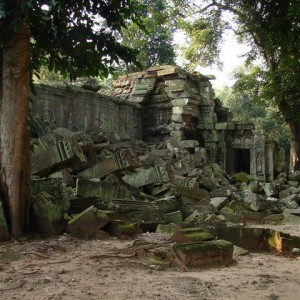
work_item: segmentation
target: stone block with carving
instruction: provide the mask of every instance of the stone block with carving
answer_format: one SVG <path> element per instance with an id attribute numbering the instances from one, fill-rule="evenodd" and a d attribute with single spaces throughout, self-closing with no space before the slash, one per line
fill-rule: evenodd
<path id="1" fill-rule="evenodd" d="M 86 160 L 81 148 L 78 143 L 71 139 L 67 138 L 56 142 L 55 144 L 51 145 L 43 151 L 38 152 L 34 152 L 31 156 L 31 171 L 33 175 L 37 175 L 43 177 L 72 166 L 85 162 Z"/>
<path id="2" fill-rule="evenodd" d="M 137 155 L 131 150 L 127 149 L 128 150 L 119 151 L 115 153 L 110 157 L 106 159 L 100 161 L 93 166 L 79 173 L 78 176 L 85 178 L 102 178 L 118 170 L 127 170 L 134 169 L 140 166 L 140 163 Z"/>
<path id="3" fill-rule="evenodd" d="M 122 177 L 123 181 L 130 185 L 134 187 L 140 187 L 155 183 L 159 183 L 168 182 L 174 181 L 174 176 L 173 171 L 170 165 L 166 164 L 165 165 L 155 166 L 151 168 L 147 169 L 134 170 L 136 171 L 129 173 Z"/>

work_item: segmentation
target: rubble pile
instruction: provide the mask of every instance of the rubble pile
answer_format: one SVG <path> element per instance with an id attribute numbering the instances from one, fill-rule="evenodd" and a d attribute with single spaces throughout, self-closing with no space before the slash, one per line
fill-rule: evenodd
<path id="1" fill-rule="evenodd" d="M 142 232 L 151 231 L 172 233 L 174 245 L 173 249 L 187 265 L 200 265 L 203 259 L 213 253 L 211 260 L 217 262 L 224 260 L 228 262 L 232 258 L 233 244 L 251 250 L 259 250 L 268 248 L 270 243 L 276 248 L 280 239 L 269 230 L 246 227 L 241 225 L 262 224 L 300 224 L 300 185 L 300 171 L 289 175 L 281 173 L 276 180 L 269 183 L 254 181 L 247 174 L 241 173 L 229 177 L 217 164 L 208 162 L 205 149 L 196 147 L 191 151 L 191 145 L 179 142 L 171 138 L 157 144 L 131 141 L 127 138 L 113 139 L 102 133 L 93 134 L 75 133 L 63 128 L 58 128 L 50 133 L 35 140 L 32 156 L 32 203 L 31 216 L 33 229 L 43 234 L 51 235 L 66 232 L 75 237 L 84 238 L 101 238 L 111 235 L 120 238 L 132 238 Z M 298 247 L 299 240 L 293 240 L 287 248 Z"/>

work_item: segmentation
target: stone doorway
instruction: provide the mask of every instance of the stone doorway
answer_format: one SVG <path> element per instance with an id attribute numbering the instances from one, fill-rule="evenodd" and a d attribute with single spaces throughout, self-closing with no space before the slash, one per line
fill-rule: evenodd
<path id="1" fill-rule="evenodd" d="M 234 149 L 234 157 L 233 155 L 234 161 L 234 173 L 243 172 L 250 174 L 250 149 Z"/>

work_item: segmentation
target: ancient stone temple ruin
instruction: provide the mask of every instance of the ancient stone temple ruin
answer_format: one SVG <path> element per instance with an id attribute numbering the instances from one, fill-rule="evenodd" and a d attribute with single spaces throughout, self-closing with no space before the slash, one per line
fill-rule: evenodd
<path id="1" fill-rule="evenodd" d="M 172 138 L 191 154 L 207 152 L 208 161 L 217 163 L 229 174 L 243 171 L 252 175 L 259 180 L 273 179 L 275 154 L 274 144 L 267 141 L 264 132 L 254 129 L 252 124 L 241 124 L 230 121 L 230 116 L 227 108 L 222 107 L 221 101 L 215 98 L 214 92 L 210 81 L 213 77 L 190 73 L 176 66 L 165 65 L 152 67 L 142 72 L 133 73 L 121 76 L 113 82 L 114 92 L 112 96 L 106 96 L 93 92 L 69 86 L 63 87 L 54 87 L 42 85 L 37 86 L 33 104 L 33 114 L 36 121 L 35 126 L 41 130 L 47 126 L 68 128 L 74 131 L 86 131 L 90 132 L 102 130 L 112 135 L 122 135 L 135 140 L 140 139 L 149 142 L 157 143 Z"/>

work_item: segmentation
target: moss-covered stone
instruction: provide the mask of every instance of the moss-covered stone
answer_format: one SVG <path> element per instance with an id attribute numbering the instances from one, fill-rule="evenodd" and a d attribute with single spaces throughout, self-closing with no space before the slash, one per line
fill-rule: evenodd
<path id="1" fill-rule="evenodd" d="M 243 172 L 238 172 L 240 173 L 237 173 L 231 176 L 232 180 L 236 182 L 238 182 L 247 183 L 247 185 L 250 181 L 249 175 Z"/>
<path id="2" fill-rule="evenodd" d="M 114 220 L 109 222 L 106 229 L 108 233 L 119 238 L 124 239 L 129 238 L 133 238 L 137 235 L 141 233 L 140 224 L 138 223 L 132 223 L 120 220 Z"/>
<path id="3" fill-rule="evenodd" d="M 109 217 L 103 212 L 98 210 L 93 206 L 89 207 L 89 208 L 77 215 L 69 221 L 68 220 L 67 228 L 67 232 L 69 233 L 73 233 L 79 230 L 80 228 L 85 233 L 87 237 L 91 237 L 97 231 L 108 223 L 109 219 Z"/>
<path id="4" fill-rule="evenodd" d="M 171 238 L 172 241 L 178 243 L 178 244 L 185 243 L 189 243 L 201 241 L 206 241 L 213 240 L 214 236 L 210 233 L 205 231 L 201 228 L 179 228 L 174 234 Z"/>
<path id="5" fill-rule="evenodd" d="M 61 208 L 56 203 L 56 199 L 52 196 L 46 192 L 41 192 L 35 196 L 32 205 L 32 210 L 33 222 L 35 227 L 38 232 L 49 235 L 54 235 L 62 233 L 65 230 L 66 222 L 63 216 L 63 212 Z"/>
<path id="6" fill-rule="evenodd" d="M 166 222 L 171 223 L 173 223 L 178 224 L 182 222 L 182 212 L 180 211 L 176 211 L 174 212 L 173 212 L 165 214 L 165 218 Z"/>
<path id="7" fill-rule="evenodd" d="M 173 245 L 173 249 L 176 253 L 179 258 L 188 266 L 205 266 L 223 264 L 230 264 L 233 260 L 233 244 L 227 241 L 223 240 L 215 240 L 213 241 L 207 241 L 191 243 L 181 244 L 177 244 Z"/>
<path id="8" fill-rule="evenodd" d="M 266 230 L 261 228 L 254 228 L 238 226 L 234 227 L 233 226 L 229 227 L 225 226 L 216 226 L 216 231 L 218 238 L 224 239 L 231 242 L 235 245 L 252 251 L 259 250 L 268 249 L 266 238 Z"/>
<path id="9" fill-rule="evenodd" d="M 156 233 L 167 233 L 172 234 L 174 233 L 177 226 L 176 224 L 160 224 L 157 226 Z"/>

